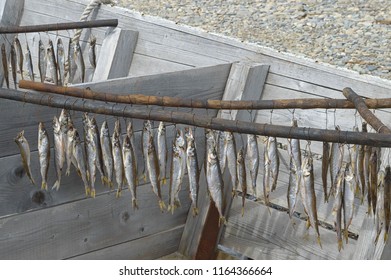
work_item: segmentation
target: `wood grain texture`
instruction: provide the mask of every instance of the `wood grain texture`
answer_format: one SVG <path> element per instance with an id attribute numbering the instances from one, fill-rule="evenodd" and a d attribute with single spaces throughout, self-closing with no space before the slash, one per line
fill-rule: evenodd
<path id="1" fill-rule="evenodd" d="M 108 31 L 101 47 L 100 55 L 97 60 L 97 64 L 92 81 L 103 81 L 116 78 L 126 77 L 129 72 L 133 57 L 134 50 L 137 44 L 138 32 L 130 30 L 127 30 L 116 28 Z"/>
<path id="2" fill-rule="evenodd" d="M 0 259 L 62 259 L 80 255 L 93 251 L 155 234 L 181 225 L 185 222 L 189 206 L 188 192 L 183 189 L 180 194 L 182 205 L 173 215 L 168 213 L 161 213 L 156 196 L 152 193 L 150 184 L 138 188 L 138 198 L 140 209 L 135 211 L 131 209 L 131 195 L 129 191 L 123 191 L 123 196 L 117 199 L 114 192 L 99 195 L 94 199 L 90 198 L 30 212 L 0 218 L 0 245 L 2 249 L 0 253 Z"/>
<path id="3" fill-rule="evenodd" d="M 148 260 L 157 259 L 173 253 L 177 250 L 184 226 L 180 225 L 171 229 L 154 234 L 141 238 L 126 242 L 78 256 L 72 257 L 69 259 L 78 260 Z"/>

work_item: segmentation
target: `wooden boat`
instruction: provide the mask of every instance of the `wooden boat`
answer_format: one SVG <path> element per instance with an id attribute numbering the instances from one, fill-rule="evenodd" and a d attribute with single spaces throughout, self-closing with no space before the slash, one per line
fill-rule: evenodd
<path id="1" fill-rule="evenodd" d="M 390 258 L 391 249 L 382 242 L 373 243 L 376 232 L 372 218 L 366 215 L 366 206 L 356 202 L 357 213 L 350 228 L 349 242 L 340 253 L 337 248 L 330 203 L 324 205 L 320 174 L 321 160 L 315 160 L 315 183 L 323 249 L 317 245 L 314 229 L 306 230 L 302 207 L 297 209 L 297 215 L 290 220 L 286 212 L 287 205 L 286 198 L 288 177 L 286 139 L 279 139 L 282 161 L 277 190 L 270 195 L 270 214 L 263 202 L 247 199 L 243 218 L 240 199 L 234 199 L 226 208 L 228 223 L 220 228 L 214 222 L 204 181 L 200 191 L 200 214 L 194 218 L 191 212 L 187 186 L 183 187 L 180 193 L 182 205 L 173 214 L 161 213 L 148 182 L 138 188 L 140 210 L 132 211 L 130 192 L 124 191 L 122 197 L 117 199 L 114 192 L 97 183 L 97 195 L 95 199 L 85 198 L 82 183 L 76 172 L 64 177 L 59 191 L 43 191 L 30 183 L 23 169 L 18 149 L 12 139 L 23 129 L 32 149 L 33 175 L 38 179 L 37 138 L 38 122 L 43 121 L 51 133 L 51 120 L 60 110 L 1 99 L 0 143 L 0 259 L 156 259 L 176 252 L 187 258 L 214 258 L 217 250 L 227 252 L 236 257 L 256 259 L 371 259 Z M 98 66 L 96 70 L 88 69 L 88 83 L 83 85 L 99 91 L 121 92 L 206 99 L 242 100 L 294 98 L 343 98 L 341 90 L 348 86 L 364 97 L 388 97 L 391 89 L 390 81 L 360 74 L 242 42 L 116 7 L 102 5 L 91 13 L 90 19 L 118 18 L 119 26 L 115 29 L 99 28 L 83 32 L 80 41 L 86 57 L 88 39 L 91 32 L 97 37 Z M 78 21 L 89 1 L 51 0 L 3 0 L 0 4 L 1 25 L 13 24 L 26 25 Z M 350 130 L 355 122 L 355 110 L 317 110 L 296 110 L 294 114 L 300 126 L 332 129 L 336 123 L 344 130 Z M 243 112 L 236 114 L 236 119 L 256 122 L 289 125 L 293 113 L 287 110 Z M 67 42 L 72 33 L 61 31 L 39 34 L 19 34 L 23 45 L 25 37 L 33 50 L 33 59 L 36 66 L 37 36 L 54 38 L 61 37 Z M 377 110 L 376 114 L 387 124 L 391 119 L 390 110 Z M 140 144 L 142 121 L 135 121 L 136 143 Z M 199 153 L 203 154 L 203 130 L 197 130 Z M 81 114 L 74 112 L 73 117 L 77 128 L 81 131 Z M 321 143 L 312 142 L 311 148 L 314 153 L 321 154 Z M 115 117 L 96 116 L 99 124 L 106 118 L 112 127 Z M 214 110 L 194 110 L 204 114 L 226 116 Z M 54 182 L 56 175 L 51 161 L 49 182 Z M 173 139 L 174 125 L 168 125 L 169 144 Z M 256 188 L 262 194 L 262 167 Z M 168 194 L 168 187 L 163 186 L 164 199 Z M 141 152 L 137 156 L 141 165 Z"/>

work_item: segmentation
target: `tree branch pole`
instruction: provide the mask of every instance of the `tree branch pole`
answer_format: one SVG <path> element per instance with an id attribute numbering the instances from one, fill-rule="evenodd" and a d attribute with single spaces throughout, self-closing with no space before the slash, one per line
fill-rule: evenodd
<path id="1" fill-rule="evenodd" d="M 290 109 L 313 109 L 317 108 L 330 109 L 355 109 L 354 104 L 346 99 L 323 99 L 319 98 L 299 99 L 262 100 L 241 101 L 231 100 L 233 101 L 221 100 L 201 100 L 171 97 L 153 96 L 138 94 L 116 94 L 105 92 L 98 92 L 87 89 L 72 87 L 64 87 L 51 84 L 41 83 L 25 80 L 21 80 L 19 84 L 19 88 L 29 89 L 53 93 L 63 95 L 110 102 L 140 105 L 153 105 L 169 107 L 182 107 L 193 108 L 237 110 Z M 367 99 L 363 102 L 370 108 L 391 108 L 391 98 L 383 99 Z"/>
<path id="2" fill-rule="evenodd" d="M 352 102 L 359 113 L 363 119 L 375 129 L 378 133 L 382 133 L 391 134 L 391 130 L 379 119 L 369 110 L 365 103 L 363 99 L 359 96 L 350 88 L 344 88 L 343 90 L 343 94 L 348 100 Z"/>
<path id="3" fill-rule="evenodd" d="M 320 141 L 355 144 L 385 147 L 391 147 L 391 138 L 386 135 L 375 133 L 369 133 L 331 130 L 300 127 L 295 127 L 228 120 L 219 118 L 211 117 L 194 113 L 187 113 L 164 110 L 156 110 L 156 108 L 135 108 L 130 105 L 112 104 L 106 102 L 61 96 L 57 96 L 52 94 L 37 92 L 25 92 L 4 88 L 0 90 L 0 98 L 39 105 L 100 114 L 129 118 L 169 122 L 218 130 L 247 134 L 261 135 L 274 137 L 299 139 L 313 141 Z"/>
<path id="4" fill-rule="evenodd" d="M 105 27 L 118 27 L 118 19 L 109 19 L 105 20 L 96 20 L 76 22 L 69 22 L 49 24 L 36 25 L 26 26 L 0 26 L 0 34 L 19 33 L 24 33 L 43 32 L 63 30 L 78 29 L 86 28 Z"/>

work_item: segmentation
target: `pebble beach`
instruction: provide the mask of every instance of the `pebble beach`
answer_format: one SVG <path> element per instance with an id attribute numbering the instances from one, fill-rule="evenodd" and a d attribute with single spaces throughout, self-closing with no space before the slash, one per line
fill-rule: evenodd
<path id="1" fill-rule="evenodd" d="M 163 0 L 157 1 L 147 0 L 115 0 L 115 5 L 137 11 L 143 14 L 161 17 L 181 24 L 200 28 L 208 32 L 220 34 L 280 51 L 353 70 L 361 74 L 367 74 L 376 76 L 386 79 L 391 79 L 391 0 L 311 0 L 306 1 L 278 0 L 267 1 L 257 0 Z"/>

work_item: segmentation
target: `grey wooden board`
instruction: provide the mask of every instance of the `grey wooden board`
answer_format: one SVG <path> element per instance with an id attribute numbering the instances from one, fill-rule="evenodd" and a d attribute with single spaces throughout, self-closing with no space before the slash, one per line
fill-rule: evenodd
<path id="1" fill-rule="evenodd" d="M 222 99 L 227 100 L 237 99 L 240 100 L 244 98 L 255 99 L 259 99 L 262 92 L 263 84 L 265 80 L 268 69 L 268 66 L 262 65 L 254 65 L 247 63 L 233 63 L 230 74 L 227 80 L 227 84 Z M 204 168 L 201 168 L 199 199 L 199 215 L 195 217 L 189 212 L 187 221 L 179 248 L 179 252 L 187 257 L 194 258 L 203 229 L 204 224 L 209 210 L 210 202 L 206 189 Z M 229 206 L 229 202 L 228 198 L 231 194 L 232 187 L 228 183 L 224 188 L 226 200 L 225 205 Z M 243 114 L 241 117 L 245 117 Z"/>
<path id="2" fill-rule="evenodd" d="M 123 191 L 122 197 L 117 199 L 114 193 L 98 195 L 95 199 L 90 198 L 30 212 L 0 218 L 0 245 L 2 249 L 0 253 L 0 259 L 61 259 L 77 256 L 104 248 L 155 234 L 181 225 L 185 222 L 189 206 L 188 192 L 183 189 L 180 194 L 182 205 L 173 215 L 166 212 L 161 214 L 155 194 L 151 191 L 151 186 L 147 185 L 138 188 L 138 198 L 140 209 L 135 211 L 131 209 L 131 195 L 129 191 Z"/>
<path id="3" fill-rule="evenodd" d="M 275 209 L 271 209 L 271 215 L 265 206 L 253 201 L 247 201 L 245 216 L 241 217 L 241 199 L 238 198 L 233 200 L 230 218 L 226 227 L 225 234 L 221 241 L 222 245 L 229 247 L 244 255 L 254 259 L 352 259 L 357 242 L 351 239 L 348 244 L 344 244 L 344 249 L 338 252 L 336 236 L 335 232 L 320 227 L 320 232 L 323 249 L 317 244 L 315 231 L 311 228 L 307 231 L 305 222 L 294 217 L 295 227 L 293 227 L 288 215 Z"/>
<path id="4" fill-rule="evenodd" d="M 77 260 L 148 260 L 160 258 L 170 254 L 176 252 L 184 226 L 181 225 L 174 228 L 141 238 L 130 241 L 85 254 L 73 257 L 70 259 Z"/>
<path id="5" fill-rule="evenodd" d="M 137 43 L 138 32 L 130 30 L 125 30 L 118 28 L 108 31 L 102 46 L 93 78 L 93 81 L 102 81 L 110 79 L 118 78 L 127 76 L 132 62 L 133 53 Z"/>
<path id="6" fill-rule="evenodd" d="M 24 5 L 25 0 L 3 0 L 0 4 L 0 22 L 1 26 L 18 26 L 22 16 Z M 1 37 L 0 42 L 5 44 L 7 56 L 7 60 L 9 60 L 10 46 L 8 42 L 12 42 L 12 34 L 8 34 Z M 2 66 L 0 72 L 0 87 L 3 86 L 4 77 L 4 71 Z M 12 84 L 10 80 L 10 87 L 12 87 Z M 6 63 L 9 65 L 9 62 Z M 11 76 L 11 73 L 8 74 Z M 6 86 L 5 82 L 4 86 Z"/>

